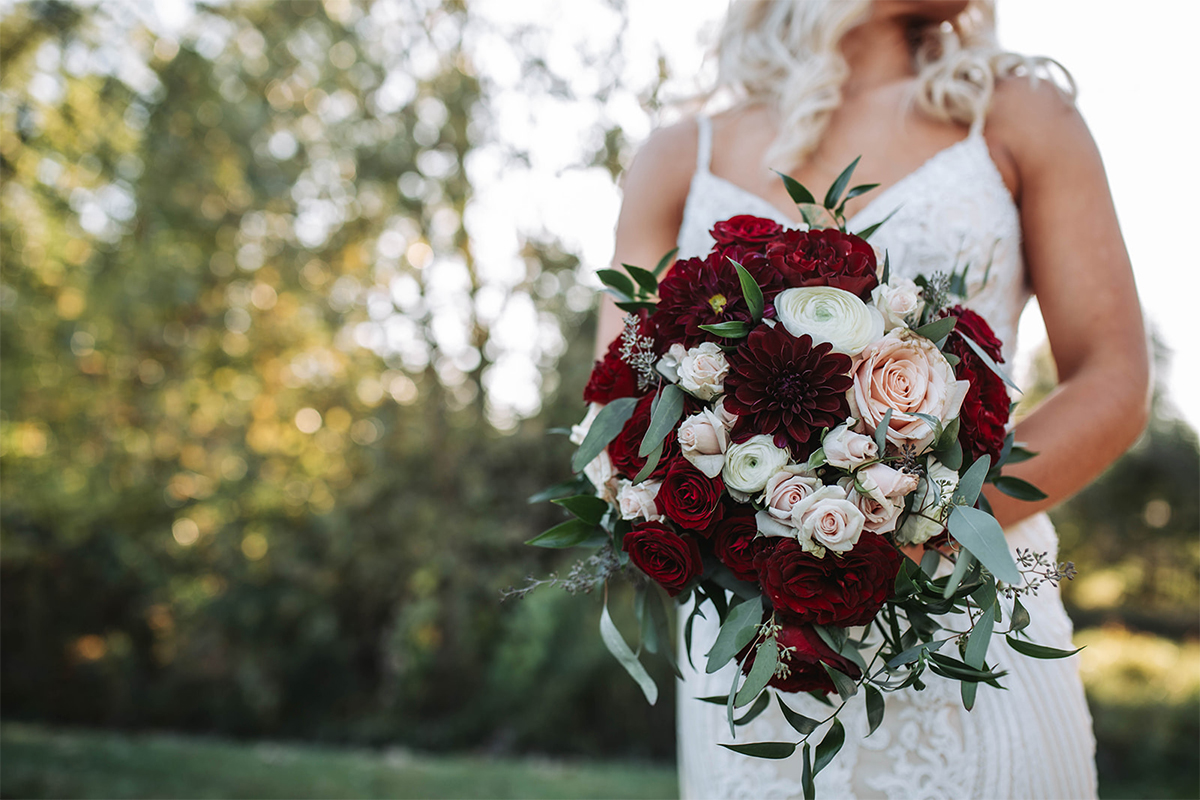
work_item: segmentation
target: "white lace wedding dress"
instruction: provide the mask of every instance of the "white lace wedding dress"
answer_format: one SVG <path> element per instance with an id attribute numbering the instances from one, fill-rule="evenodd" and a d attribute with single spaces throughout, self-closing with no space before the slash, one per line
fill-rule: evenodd
<path id="1" fill-rule="evenodd" d="M 840 717 L 847 729 L 844 748 L 816 780 L 817 796 L 826 800 L 853 798 L 1079 798 L 1096 796 L 1095 741 L 1075 658 L 1039 661 L 1015 654 L 998 635 L 991 644 L 987 661 L 1009 672 L 1001 681 L 1004 691 L 981 684 L 973 712 L 963 710 L 957 683 L 926 672 L 927 689 L 889 693 L 883 726 L 867 739 L 865 709 L 861 696 L 852 699 Z M 848 223 L 853 232 L 879 221 L 899 206 L 897 213 L 871 237 L 873 243 L 888 250 L 893 274 L 916 276 L 971 262 L 968 305 L 987 319 L 1005 345 L 1006 360 L 1012 361 L 1019 317 L 1029 295 L 1024 276 L 1018 212 L 979 132 L 941 151 L 895 185 L 881 192 Z M 708 606 L 707 620 L 696 619 L 691 657 L 698 670 L 680 658 L 683 680 L 678 683 L 678 758 L 682 798 L 802 798 L 800 756 L 778 761 L 744 757 L 717 745 L 732 742 L 724 708 L 694 698 L 727 694 L 733 678 L 733 664 L 711 675 L 704 674 L 705 656 L 718 630 L 715 612 Z M 678 238 L 680 259 L 705 254 L 714 244 L 708 232 L 714 222 L 740 214 L 751 214 L 794 225 L 772 204 L 709 172 L 711 129 L 707 119 L 701 118 L 698 159 Z M 1033 619 L 1027 633 L 1038 643 L 1065 649 L 1071 646 L 1072 627 L 1055 588 L 1046 586 L 1023 600 Z M 1047 516 L 1039 514 L 1005 531 L 1010 546 L 1057 555 L 1057 536 Z M 773 706 L 738 732 L 736 741 L 797 741 L 799 737 Z M 810 717 L 824 718 L 823 707 L 807 695 L 786 695 L 790 707 Z M 992 264 L 985 286 L 982 265 Z M 825 732 L 821 729 L 809 740 L 815 744 Z"/>

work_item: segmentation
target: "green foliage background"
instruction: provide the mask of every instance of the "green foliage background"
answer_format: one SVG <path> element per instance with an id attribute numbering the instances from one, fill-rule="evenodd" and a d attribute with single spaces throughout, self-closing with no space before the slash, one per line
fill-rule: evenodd
<path id="1" fill-rule="evenodd" d="M 597 599 L 542 591 L 519 603 L 500 604 L 500 589 L 566 564 L 521 542 L 562 518 L 557 508 L 527 505 L 523 498 L 563 477 L 571 447 L 546 430 L 578 421 L 591 346 L 592 318 L 573 298 L 585 289 L 578 254 L 549 238 L 523 241 L 524 277 L 500 286 L 479 271 L 463 218 L 474 195 L 465 164 L 489 134 L 491 89 L 463 32 L 480 23 L 468 3 L 410 0 L 388 3 L 295 0 L 200 8 L 203 33 L 176 43 L 100 6 L 42 2 L 10 5 L 0 25 L 0 179 L 0 500 L 0 699 L 5 719 L 450 748 L 672 757 L 672 693 L 651 710 L 599 643 Z M 1161 414 L 1135 451 L 1056 515 L 1064 548 L 1083 576 L 1065 595 L 1078 621 L 1194 640 L 1200 566 L 1195 432 Z M 489 393 L 489 369 L 505 357 L 483 302 L 494 293 L 531 301 L 550 342 L 537 353 L 543 411 L 522 421 Z M 465 275 L 455 349 L 440 335 L 430 264 L 436 255 Z M 529 94 L 572 95 L 572 83 L 515 40 L 509 43 Z M 630 152 L 622 128 L 601 123 L 580 161 L 618 175 Z M 1186 681 L 1177 692 L 1136 702 L 1191 709 L 1197 689 Z M 394 72 L 416 76 L 402 102 L 388 101 L 387 81 Z M 1183 716 L 1174 741 L 1196 743 L 1195 720 Z M 1092 698 L 1118 713 L 1127 691 Z M 365 16 L 386 5 L 392 12 L 382 29 Z M 134 66 L 111 56 L 115 36 Z M 1185 651 L 1178 669 L 1195 670 L 1194 650 Z M 657 88 L 640 99 L 653 110 Z M 435 61 L 416 65 L 422 47 Z"/>

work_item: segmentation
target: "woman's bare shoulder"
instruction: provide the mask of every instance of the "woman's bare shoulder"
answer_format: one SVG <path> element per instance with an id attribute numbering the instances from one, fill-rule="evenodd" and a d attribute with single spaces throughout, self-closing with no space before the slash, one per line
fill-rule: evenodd
<path id="1" fill-rule="evenodd" d="M 624 182 L 644 180 L 667 186 L 687 185 L 690 181 L 696 164 L 698 127 L 695 118 L 687 118 L 672 125 L 655 130 L 641 145 L 624 176 Z"/>
<path id="2" fill-rule="evenodd" d="M 618 227 L 618 249 L 629 236 L 653 235 L 673 238 L 680 224 L 696 163 L 697 147 L 697 125 L 695 119 L 690 118 L 654 131 L 642 145 L 622 177 L 623 201 Z"/>
<path id="3" fill-rule="evenodd" d="M 1064 156 L 1094 151 L 1095 146 L 1089 131 L 1072 98 L 1050 80 L 1042 78 L 1035 81 L 1027 77 L 1014 76 L 1002 79 L 996 85 L 986 127 L 989 140 L 1001 144 L 1016 170 L 1022 184 L 1039 172 L 1051 167 Z"/>

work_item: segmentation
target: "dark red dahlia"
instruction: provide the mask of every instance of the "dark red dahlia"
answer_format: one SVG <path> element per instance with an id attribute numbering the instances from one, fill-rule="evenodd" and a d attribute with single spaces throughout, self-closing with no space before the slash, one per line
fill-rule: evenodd
<path id="1" fill-rule="evenodd" d="M 871 292 L 878 284 L 875 253 L 871 245 L 860 237 L 833 229 L 808 230 L 787 230 L 767 245 L 766 251 L 769 261 L 781 274 L 788 287 L 829 286 L 851 292 L 865 301 L 869 300 Z"/>
<path id="2" fill-rule="evenodd" d="M 770 327 L 763 325 L 751 332 L 735 352 L 729 354 L 730 371 L 725 380 L 725 409 L 740 416 L 733 435 L 739 440 L 758 434 L 774 435 L 776 447 L 791 447 L 796 457 L 806 456 L 805 445 L 820 434 L 823 427 L 833 428 L 845 420 L 849 413 L 846 391 L 852 387 L 850 356 L 832 352 L 832 345 L 824 342 L 815 345 L 808 334 L 795 338 L 780 325 Z"/>
<path id="3" fill-rule="evenodd" d="M 649 426 L 651 405 L 654 397 L 653 392 L 640 399 L 634 412 L 621 431 L 609 444 L 607 448 L 614 470 L 623 477 L 630 480 L 634 479 L 646 463 L 646 458 L 638 456 L 642 440 Z M 669 433 L 664 440 L 663 452 L 650 477 L 659 481 L 665 476 L 673 461 L 679 457 L 678 438 Z"/>
<path id="4" fill-rule="evenodd" d="M 754 564 L 754 558 L 760 551 L 772 549 L 781 540 L 773 537 L 759 537 L 753 508 L 742 504 L 731 504 L 724 518 L 713 527 L 710 537 L 714 554 L 740 580 L 757 583 L 758 577 Z"/>
<path id="5" fill-rule="evenodd" d="M 967 335 L 998 363 L 1003 363 L 1001 343 L 985 320 L 973 311 L 956 305 L 947 314 L 957 317 L 958 321 L 946 344 L 946 351 L 961 359 L 955 369 L 956 378 L 968 381 L 970 385 L 960 411 L 959 441 L 970 462 L 984 454 L 989 454 L 993 462 L 998 458 L 1007 434 L 1010 398 L 1003 380 L 993 372 L 962 338 Z"/>
<path id="6" fill-rule="evenodd" d="M 819 558 L 804 551 L 797 541 L 785 538 L 770 552 L 757 555 L 755 563 L 764 592 L 772 601 L 777 611 L 794 617 L 796 621 L 825 625 L 832 624 L 846 627 L 865 624 L 874 618 L 883 604 L 893 593 L 895 581 L 903 556 L 881 535 L 863 531 L 857 544 L 849 551 L 839 556 L 829 553 Z"/>
<path id="7" fill-rule="evenodd" d="M 685 530 L 705 534 L 714 521 L 721 519 L 722 512 L 721 497 L 724 491 L 724 483 L 720 476 L 709 478 L 684 458 L 678 458 L 671 464 L 656 496 L 656 504 L 659 512 Z"/>
<path id="8" fill-rule="evenodd" d="M 702 330 L 698 326 L 732 321 L 753 322 L 742 293 L 741 284 L 736 270 L 720 249 L 701 259 L 695 258 L 677 262 L 659 285 L 659 302 L 651 319 L 655 326 L 656 337 L 663 347 L 679 342 L 689 349 L 705 341 L 724 341 L 719 337 Z M 737 245 L 733 245 L 732 255 L 747 258 L 743 266 L 764 286 L 764 296 L 773 283 L 777 287 L 771 295 L 776 294 L 783 284 L 761 255 L 754 255 Z"/>
<path id="9" fill-rule="evenodd" d="M 788 669 L 782 678 L 779 669 L 767 685 L 786 692 L 801 692 L 820 691 L 828 694 L 836 690 L 822 663 L 826 663 L 855 680 L 861 677 L 861 670 L 851 661 L 837 654 L 823 642 L 811 626 L 794 624 L 784 619 L 776 619 L 781 629 L 776 635 L 777 646 L 782 650 L 788 648 L 786 657 L 781 655 L 781 662 Z M 755 657 L 751 654 L 742 667 L 744 673 L 748 674 Z M 744 650 L 738 656 L 739 660 L 748 650 Z"/>
<path id="10" fill-rule="evenodd" d="M 622 548 L 629 554 L 630 561 L 647 575 L 664 587 L 670 596 L 675 596 L 693 579 L 703 572 L 702 557 L 696 540 L 689 535 L 677 533 L 663 523 L 647 521 L 638 525 L 624 536 Z"/>
<path id="11" fill-rule="evenodd" d="M 735 244 L 753 245 L 764 244 L 783 232 L 783 227 L 775 221 L 750 215 L 738 215 L 726 220 L 716 222 L 710 232 L 714 240 L 720 245 Z"/>
<path id="12" fill-rule="evenodd" d="M 626 363 L 620 357 L 621 342 L 619 337 L 610 344 L 605 357 L 596 361 L 583 394 L 584 402 L 607 404 L 618 398 L 640 396 L 649 390 L 639 390 L 637 373 Z"/>

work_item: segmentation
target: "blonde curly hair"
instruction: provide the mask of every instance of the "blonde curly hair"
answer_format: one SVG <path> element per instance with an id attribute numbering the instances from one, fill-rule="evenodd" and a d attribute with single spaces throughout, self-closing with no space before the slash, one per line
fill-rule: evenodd
<path id="1" fill-rule="evenodd" d="M 717 81 L 705 99 L 728 93 L 736 103 L 767 103 L 779 109 L 781 115 L 780 134 L 763 159 L 770 165 L 791 169 L 802 164 L 818 145 L 834 109 L 840 104 L 848 67 L 838 47 L 844 35 L 867 17 L 872 0 L 733 0 L 715 45 Z M 970 0 L 965 10 L 952 21 L 917 31 L 913 56 L 917 77 L 913 101 L 919 110 L 932 118 L 968 125 L 975 131 L 982 127 L 999 77 L 1027 74 L 1032 80 L 1049 79 L 1073 100 L 1076 88 L 1070 74 L 1057 62 L 1047 57 L 1028 57 L 1001 49 L 995 37 L 995 0 Z"/>

